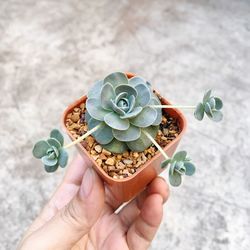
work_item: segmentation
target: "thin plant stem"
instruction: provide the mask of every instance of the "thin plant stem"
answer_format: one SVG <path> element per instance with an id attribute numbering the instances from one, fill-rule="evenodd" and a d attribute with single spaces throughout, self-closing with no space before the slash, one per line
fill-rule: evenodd
<path id="1" fill-rule="evenodd" d="M 96 131 L 102 126 L 103 126 L 101 123 L 100 124 L 90 130 L 80 137 L 74 141 L 70 143 L 65 146 L 64 145 L 64 149 L 66 149 L 82 141 L 90 135 Z"/>
<path id="2" fill-rule="evenodd" d="M 194 109 L 197 107 L 195 106 L 189 106 L 175 105 L 150 105 L 150 107 L 155 108 L 164 108 L 169 109 L 173 108 L 188 109 Z"/>
<path id="3" fill-rule="evenodd" d="M 151 141 L 157 148 L 166 159 L 166 160 L 170 159 L 165 152 L 161 147 L 156 141 L 148 132 L 144 131 L 143 132 L 148 138 L 148 139 L 152 140 Z"/>

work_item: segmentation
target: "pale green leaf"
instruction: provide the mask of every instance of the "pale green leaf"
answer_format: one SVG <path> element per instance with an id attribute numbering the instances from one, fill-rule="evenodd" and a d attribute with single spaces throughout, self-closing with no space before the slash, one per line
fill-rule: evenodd
<path id="1" fill-rule="evenodd" d="M 209 99 L 211 95 L 212 90 L 211 89 L 207 91 L 206 91 L 203 98 L 203 103 L 205 104 Z"/>
<path id="2" fill-rule="evenodd" d="M 200 121 L 204 118 L 204 110 L 205 112 L 204 107 L 202 103 L 199 103 L 196 108 L 196 109 L 194 113 L 195 118 Z"/>
<path id="3" fill-rule="evenodd" d="M 190 162 L 185 162 L 184 165 L 186 169 L 186 170 L 185 174 L 189 176 L 192 176 L 195 172 L 195 168 L 194 164 L 193 164 Z"/>
<path id="4" fill-rule="evenodd" d="M 92 98 L 96 98 L 100 96 L 103 83 L 103 80 L 98 80 L 100 81 L 96 81 L 95 83 L 88 93 L 87 96 L 89 99 Z"/>
<path id="5" fill-rule="evenodd" d="M 103 85 L 101 92 L 100 99 L 101 97 L 101 105 L 104 109 L 111 110 L 112 110 L 111 101 L 111 100 L 115 98 L 115 94 L 113 86 L 109 83 L 105 83 L 105 85 Z"/>
<path id="6" fill-rule="evenodd" d="M 104 120 L 106 124 L 112 128 L 119 130 L 127 130 L 129 127 L 130 126 L 129 121 L 128 119 L 121 119 L 118 114 L 114 113 L 110 112 L 112 113 L 110 113 L 106 115 L 105 114 Z"/>
<path id="7" fill-rule="evenodd" d="M 110 143 L 113 139 L 114 137 L 112 131 L 112 129 L 103 122 L 98 121 L 93 118 L 92 117 L 89 121 L 88 126 L 89 130 L 95 127 L 101 123 L 103 124 L 97 131 L 92 134 L 98 143 L 102 144 L 106 144 Z"/>
<path id="8" fill-rule="evenodd" d="M 150 90 L 148 86 L 144 84 L 139 84 L 135 86 L 135 88 L 137 91 L 138 95 L 136 99 L 136 105 L 143 107 L 147 105 L 149 103 L 151 96 Z"/>
<path id="9" fill-rule="evenodd" d="M 130 125 L 130 127 L 126 130 L 119 130 L 113 129 L 113 134 L 114 136 L 117 140 L 126 142 L 136 140 L 140 137 L 141 133 L 141 129 L 132 125 Z"/>
<path id="10" fill-rule="evenodd" d="M 216 110 L 218 110 L 222 109 L 223 105 L 223 103 L 221 99 L 217 97 L 213 98 L 215 99 L 215 106 Z"/>
<path id="11" fill-rule="evenodd" d="M 54 138 L 49 138 L 47 141 L 50 146 L 54 146 L 55 147 L 59 150 L 62 146 L 58 140 Z"/>
<path id="12" fill-rule="evenodd" d="M 157 111 L 153 108 L 148 106 L 144 108 L 136 117 L 131 119 L 130 121 L 133 125 L 144 128 L 149 126 L 153 124 L 156 119 L 157 115 Z"/>
<path id="13" fill-rule="evenodd" d="M 59 165 L 58 162 L 57 164 L 53 166 L 49 166 L 45 165 L 44 168 L 45 166 L 45 171 L 49 173 L 55 172 L 57 169 Z"/>
<path id="14" fill-rule="evenodd" d="M 46 155 L 47 151 L 50 147 L 50 146 L 47 142 L 42 140 L 42 141 L 37 142 L 34 146 L 33 149 L 33 151 L 32 152 L 34 157 L 39 159 Z"/>
<path id="15" fill-rule="evenodd" d="M 129 97 L 130 96 L 132 95 L 136 97 L 137 97 L 137 90 L 133 87 L 131 85 L 125 84 L 127 85 L 120 85 L 115 88 L 115 94 L 117 95 L 121 93 L 127 93 Z"/>
<path id="16" fill-rule="evenodd" d="M 104 148 L 109 151 L 115 153 L 122 153 L 126 151 L 127 151 L 128 148 L 125 142 L 122 142 L 115 139 L 113 139 L 109 144 L 103 145 L 102 144 L 103 148 Z"/>
<path id="17" fill-rule="evenodd" d="M 140 77 L 136 76 L 133 77 L 128 80 L 130 85 L 135 86 L 140 84 L 144 84 L 145 86 L 146 83 L 144 79 Z"/>
<path id="18" fill-rule="evenodd" d="M 61 132 L 57 129 L 53 129 L 50 134 L 51 139 L 52 138 L 56 138 L 55 139 L 60 142 L 61 146 L 63 146 L 64 142 L 64 138 Z"/>
<path id="19" fill-rule="evenodd" d="M 181 185 L 182 179 L 181 175 L 178 173 L 174 172 L 171 176 L 171 174 L 169 174 L 169 181 L 172 186 L 176 187 Z"/>
<path id="20" fill-rule="evenodd" d="M 53 165 L 57 164 L 58 160 L 57 158 L 51 159 L 50 160 L 48 155 L 46 155 L 41 158 L 41 159 L 44 165 L 49 166 L 55 166 Z"/>
<path id="21" fill-rule="evenodd" d="M 142 107 L 138 107 L 140 106 L 136 107 L 135 107 L 132 112 L 128 113 L 124 113 L 126 114 L 119 117 L 122 119 L 130 119 L 135 117 L 142 111 Z"/>
<path id="22" fill-rule="evenodd" d="M 111 83 L 111 84 L 114 88 L 122 84 L 128 84 L 128 79 L 126 75 L 124 73 L 120 72 L 116 72 L 111 74 L 106 77 L 105 76 L 104 83 L 108 82 Z"/>
<path id="23" fill-rule="evenodd" d="M 68 161 L 68 154 L 62 147 L 59 151 L 59 157 L 58 162 L 60 166 L 61 167 L 63 168 L 67 165 Z"/>
<path id="24" fill-rule="evenodd" d="M 100 105 L 100 100 L 93 98 L 89 99 L 87 99 L 86 104 L 86 108 L 88 112 L 91 117 L 97 120 L 103 121 L 104 120 L 104 116 L 110 112 L 102 108 L 101 103 Z"/>

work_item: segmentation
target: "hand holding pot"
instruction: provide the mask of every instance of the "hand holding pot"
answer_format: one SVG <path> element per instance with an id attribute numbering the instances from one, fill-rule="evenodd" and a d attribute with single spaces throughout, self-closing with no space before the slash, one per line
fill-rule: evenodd
<path id="1" fill-rule="evenodd" d="M 38 217 L 29 228 L 20 244 L 19 249 L 47 249 L 115 249 L 134 249 L 139 250 L 148 248 L 162 220 L 163 204 L 168 199 L 168 187 L 165 181 L 159 177 L 153 180 L 146 190 L 129 203 L 118 212 L 115 212 L 121 203 L 115 199 L 94 171 L 87 160 L 79 156 L 70 166 L 64 179 L 49 202 Z"/>

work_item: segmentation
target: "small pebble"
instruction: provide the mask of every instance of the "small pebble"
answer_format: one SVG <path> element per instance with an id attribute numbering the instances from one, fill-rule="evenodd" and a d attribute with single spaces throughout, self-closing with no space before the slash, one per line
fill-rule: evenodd
<path id="1" fill-rule="evenodd" d="M 102 151 L 102 147 L 100 145 L 96 145 L 95 148 L 94 148 L 97 153 L 101 153 Z"/>
<path id="2" fill-rule="evenodd" d="M 115 162 L 113 158 L 109 158 L 105 161 L 105 165 L 106 164 L 110 166 L 116 165 L 115 164 Z"/>

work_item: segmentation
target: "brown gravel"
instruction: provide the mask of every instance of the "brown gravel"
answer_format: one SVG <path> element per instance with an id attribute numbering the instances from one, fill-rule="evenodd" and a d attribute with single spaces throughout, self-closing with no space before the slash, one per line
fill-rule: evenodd
<path id="1" fill-rule="evenodd" d="M 155 146 L 151 146 L 147 149 L 142 152 L 137 152 L 127 151 L 122 154 L 115 154 L 108 151 L 103 148 L 95 140 L 92 136 L 88 136 L 82 144 L 90 154 L 99 166 L 110 176 L 116 179 L 122 179 L 132 175 L 148 160 L 152 158 L 158 151 Z M 74 108 L 72 112 L 68 114 L 66 121 L 66 127 L 70 132 L 76 139 L 84 134 L 88 130 L 87 125 L 85 122 L 85 112 L 86 110 L 84 102 L 78 107 Z M 163 148 L 180 134 L 179 127 L 177 121 L 166 113 L 164 113 L 162 117 L 162 121 L 157 135 L 156 140 Z"/>

